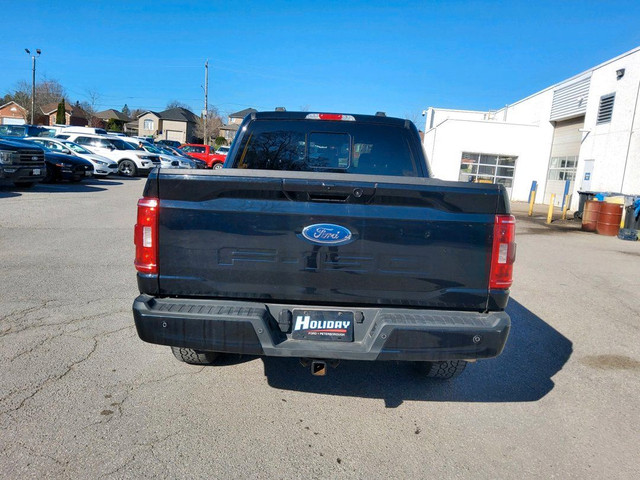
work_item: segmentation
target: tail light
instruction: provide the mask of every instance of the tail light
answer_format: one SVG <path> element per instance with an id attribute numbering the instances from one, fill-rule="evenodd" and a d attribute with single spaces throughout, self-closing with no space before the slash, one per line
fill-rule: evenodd
<path id="1" fill-rule="evenodd" d="M 336 114 L 324 113 L 310 113 L 312 114 L 307 114 L 305 118 L 311 120 L 320 120 L 341 121 L 355 121 L 355 118 L 351 115 Z"/>
<path id="2" fill-rule="evenodd" d="M 491 289 L 507 289 L 512 285 L 513 277 L 513 266 L 515 259 L 516 250 L 515 237 L 515 217 L 511 215 L 495 215 L 493 242 L 491 264 L 489 287 Z"/>
<path id="3" fill-rule="evenodd" d="M 158 246 L 158 199 L 154 198 L 143 197 L 138 201 L 137 222 L 134 229 L 134 243 L 136 247 L 135 264 L 136 269 L 140 272 L 150 274 L 158 274 L 157 256 Z"/>

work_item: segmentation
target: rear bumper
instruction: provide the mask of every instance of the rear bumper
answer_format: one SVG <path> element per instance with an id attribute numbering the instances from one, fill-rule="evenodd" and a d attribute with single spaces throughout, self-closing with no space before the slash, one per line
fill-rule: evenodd
<path id="1" fill-rule="evenodd" d="M 314 307 L 307 305 L 288 305 L 218 300 L 180 299 L 161 299 L 141 294 L 133 303 L 133 313 L 138 334 L 142 340 L 150 343 L 189 348 L 198 350 L 285 357 L 305 357 L 329 359 L 430 361 L 462 359 L 471 360 L 495 357 L 502 352 L 510 330 L 510 317 L 504 312 L 486 313 L 388 308 L 348 308 L 361 314 L 361 323 L 355 324 L 354 342 L 330 342 L 292 339 L 290 333 L 282 332 L 277 323 L 281 311 L 302 308 L 335 309 L 331 307 Z"/>

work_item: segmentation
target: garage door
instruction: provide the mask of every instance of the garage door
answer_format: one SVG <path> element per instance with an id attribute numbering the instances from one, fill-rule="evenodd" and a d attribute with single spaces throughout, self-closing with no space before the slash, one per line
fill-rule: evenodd
<path id="1" fill-rule="evenodd" d="M 25 123 L 24 119 L 6 117 L 5 116 L 0 123 L 7 125 L 21 125 L 25 124 Z"/>
<path id="2" fill-rule="evenodd" d="M 172 140 L 182 142 L 184 142 L 183 132 L 180 131 L 166 130 L 167 140 Z"/>
<path id="3" fill-rule="evenodd" d="M 566 181 L 570 181 L 569 192 L 573 191 L 573 185 L 575 178 L 582 137 L 580 130 L 584 127 L 584 116 L 572 119 L 556 122 L 555 126 L 544 197 L 544 203 L 549 204 L 552 193 L 556 195 L 554 204 L 558 206 L 562 204 Z"/>

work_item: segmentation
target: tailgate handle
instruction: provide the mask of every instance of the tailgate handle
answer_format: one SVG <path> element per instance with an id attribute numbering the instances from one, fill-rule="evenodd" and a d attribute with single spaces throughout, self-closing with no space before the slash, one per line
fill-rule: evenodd
<path id="1" fill-rule="evenodd" d="M 284 178 L 282 181 L 282 190 L 289 200 L 306 201 L 310 200 L 315 201 L 340 202 L 345 202 L 349 200 L 363 202 L 370 200 L 374 195 L 376 190 L 375 185 L 355 186 L 345 183 L 297 181 L 293 182 Z"/>

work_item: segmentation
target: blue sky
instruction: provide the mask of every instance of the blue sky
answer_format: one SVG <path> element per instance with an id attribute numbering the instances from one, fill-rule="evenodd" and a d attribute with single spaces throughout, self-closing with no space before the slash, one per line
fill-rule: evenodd
<path id="1" fill-rule="evenodd" d="M 9 2 L 2 5 L 4 19 L 17 18 L 19 27 L 4 35 L 0 76 L 0 94 L 6 93 L 20 80 L 30 80 L 31 63 L 23 48 L 42 48 L 43 54 L 38 61 L 38 79 L 45 77 L 61 81 L 72 100 L 85 100 L 90 89 L 100 93 L 99 107 L 120 109 L 126 102 L 132 108 L 161 110 L 173 98 L 191 105 L 196 112 L 202 108 L 205 58 L 210 60 L 210 102 L 226 114 L 251 106 L 264 110 L 284 105 L 289 111 L 307 107 L 312 111 L 371 113 L 382 110 L 390 115 L 418 119 L 421 111 L 429 106 L 468 109 L 496 109 L 640 45 L 640 2 L 542 1 L 484 2 L 480 1 L 342 2 L 271 1 L 267 2 L 217 1 L 167 2 L 169 1 L 51 1 Z"/>

